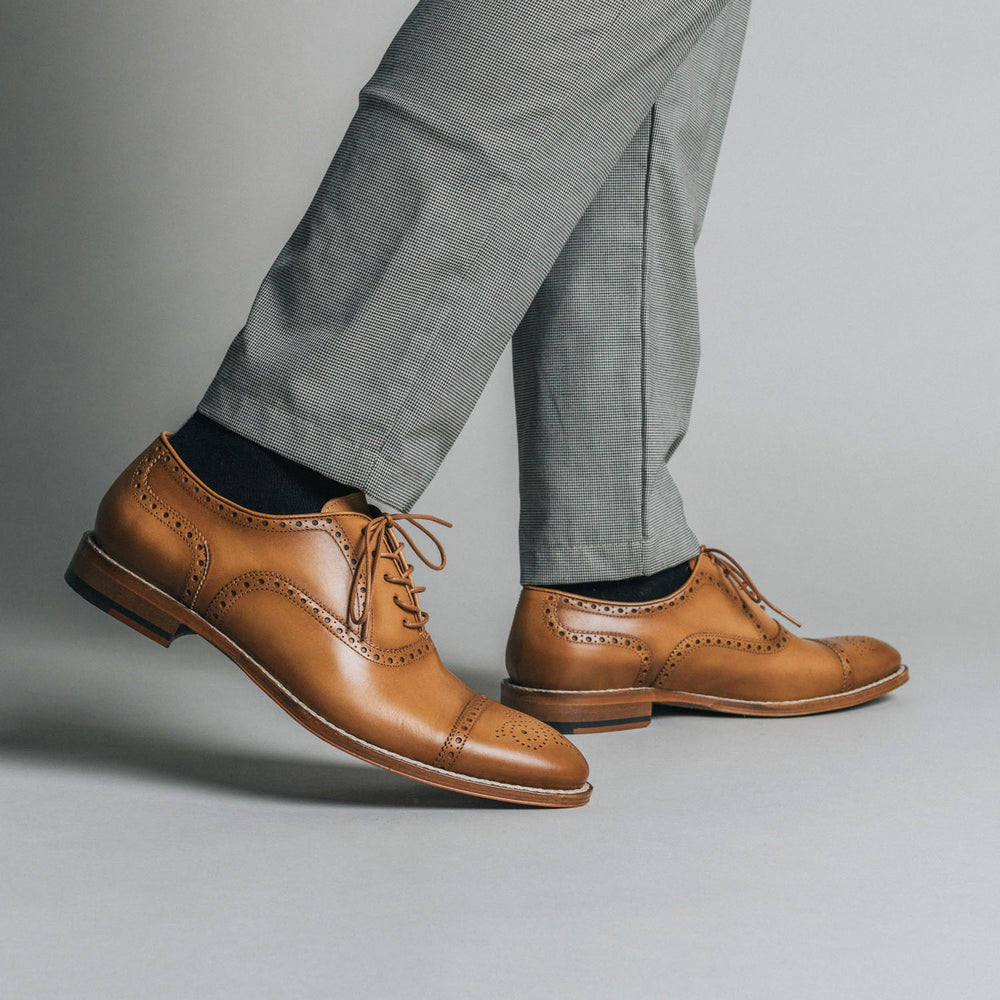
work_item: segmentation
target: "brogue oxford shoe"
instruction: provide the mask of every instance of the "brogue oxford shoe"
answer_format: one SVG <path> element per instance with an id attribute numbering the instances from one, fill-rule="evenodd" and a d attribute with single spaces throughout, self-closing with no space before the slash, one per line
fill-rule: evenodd
<path id="1" fill-rule="evenodd" d="M 896 650 L 885 642 L 860 635 L 810 640 L 796 636 L 764 611 L 762 604 L 798 625 L 764 598 L 740 565 L 720 550 L 702 547 L 686 585 L 665 599 L 641 603 L 607 603 L 544 587 L 523 588 L 506 648 L 509 679 L 502 684 L 502 701 L 567 733 L 601 732 L 648 726 L 654 702 L 742 715 L 783 716 L 818 713 L 857 705 L 885 694 L 905 683 L 909 675 Z"/>
<path id="2" fill-rule="evenodd" d="M 428 615 L 422 611 L 403 543 L 404 539 L 430 568 L 444 568 L 444 552 L 425 522 L 448 523 L 423 515 L 380 513 L 360 492 L 328 502 L 319 513 L 275 517 L 236 506 L 211 490 L 186 467 L 164 433 L 117 479 L 101 502 L 93 531 L 85 533 L 66 573 L 67 582 L 80 594 L 119 621 L 166 647 L 179 635 L 197 633 L 221 650 L 294 719 L 325 741 L 362 760 L 434 786 L 507 802 L 545 806 L 580 806 L 591 795 L 586 761 L 572 743 L 553 729 L 474 692 L 444 667 L 425 627 Z M 412 528 L 421 529 L 437 547 L 440 562 L 433 562 L 413 543 Z"/>

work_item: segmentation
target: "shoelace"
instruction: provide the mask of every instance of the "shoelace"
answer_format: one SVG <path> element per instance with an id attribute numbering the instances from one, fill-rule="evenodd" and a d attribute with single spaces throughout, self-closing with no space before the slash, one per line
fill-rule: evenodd
<path id="1" fill-rule="evenodd" d="M 796 626 L 801 627 L 801 623 L 776 606 L 763 596 L 748 574 L 743 568 L 732 556 L 718 548 L 711 548 L 701 545 L 701 552 L 714 562 L 722 571 L 725 576 L 736 586 L 743 590 L 755 603 L 764 605 Z"/>
<path id="2" fill-rule="evenodd" d="M 363 639 L 367 640 L 372 612 L 371 596 L 372 587 L 380 556 L 384 553 L 393 559 L 403 551 L 403 543 L 393 545 L 391 530 L 396 529 L 423 563 L 433 570 L 442 570 L 447 562 L 442 544 L 433 533 L 420 522 L 431 521 L 452 528 L 451 523 L 431 515 L 381 513 L 366 524 L 358 544 L 357 563 L 348 594 L 348 624 L 358 624 Z M 440 563 L 433 563 L 401 525 L 401 521 L 407 521 L 421 530 L 436 545 L 440 558 Z M 411 629 L 423 628 L 430 616 L 420 608 L 415 599 L 412 604 L 393 594 L 393 602 L 403 611 L 415 617 L 416 621 L 403 621 L 404 626 Z M 412 579 L 414 566 L 407 563 L 406 570 L 398 575 L 382 574 L 386 582 L 404 587 L 415 597 L 427 589 L 422 586 L 415 586 Z"/>

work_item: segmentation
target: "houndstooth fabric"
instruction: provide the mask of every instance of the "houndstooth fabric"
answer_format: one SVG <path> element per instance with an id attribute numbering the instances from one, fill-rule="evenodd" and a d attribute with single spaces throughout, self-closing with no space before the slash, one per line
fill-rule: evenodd
<path id="1" fill-rule="evenodd" d="M 521 545 L 523 583 L 622 578 L 674 565 L 698 549 L 665 464 L 685 432 L 699 353 L 693 258 L 738 64 L 749 0 L 612 0 L 567 4 L 559 0 L 422 0 L 407 19 L 359 96 L 359 107 L 313 201 L 261 286 L 248 319 L 199 405 L 201 412 L 265 446 L 366 492 L 378 503 L 409 511 L 460 432 L 508 340 L 514 339 L 522 508 Z"/>
<path id="2" fill-rule="evenodd" d="M 666 465 L 687 431 L 699 358 L 699 331 L 694 256 L 733 91 L 749 9 L 749 0 L 734 0 L 708 26 L 668 82 L 571 235 L 513 336 L 515 397 L 517 402 L 521 503 L 521 568 L 523 581 L 540 583 L 622 578 L 657 571 L 696 555 L 699 544 L 686 522 L 681 497 Z"/>

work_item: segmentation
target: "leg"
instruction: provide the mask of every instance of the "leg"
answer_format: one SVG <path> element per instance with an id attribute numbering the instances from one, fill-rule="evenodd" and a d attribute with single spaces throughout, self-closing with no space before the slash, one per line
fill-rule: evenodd
<path id="1" fill-rule="evenodd" d="M 248 321 L 200 406 L 214 427 L 402 507 L 417 496 L 456 436 L 501 351 L 571 232 L 665 82 L 726 0 L 593 0 L 579 4 L 532 0 L 507 5 L 485 0 L 423 0 L 412 14 L 361 95 L 360 108 L 313 204 L 264 282 Z M 193 426 L 182 449 L 165 433 L 126 468 L 106 494 L 66 573 L 70 586 L 109 615 L 162 645 L 194 632 L 220 648 L 297 721 L 333 745 L 369 762 L 442 788 L 514 802 L 553 806 L 582 805 L 590 796 L 586 761 L 555 732 L 472 691 L 444 667 L 428 634 L 404 543 L 434 570 L 445 565 L 414 544 L 414 530 L 433 518 L 379 512 L 356 490 L 292 514 L 282 490 L 258 489 L 261 467 L 252 449 Z M 221 449 L 226 464 L 245 465 L 250 487 L 237 502 L 187 462 L 186 454 L 212 462 Z M 275 463 L 264 471 L 310 503 L 325 486 Z"/>
<path id="2" fill-rule="evenodd" d="M 515 333 L 513 342 L 520 459 L 522 580 L 523 584 L 616 579 L 658 572 L 698 553 L 698 543 L 685 520 L 681 498 L 666 465 L 687 430 L 699 355 L 694 250 L 703 219 L 736 78 L 750 0 L 733 0 L 712 22 L 665 85 L 605 183 L 580 220 Z"/>
<path id="3" fill-rule="evenodd" d="M 698 332 L 693 257 L 722 136 L 745 27 L 748 0 L 735 0 L 709 27 L 667 85 L 566 245 L 514 337 L 522 490 L 522 564 L 525 583 L 510 632 L 502 701 L 568 732 L 585 733 L 645 727 L 657 702 L 746 715 L 779 716 L 831 711 L 878 698 L 906 682 L 908 674 L 893 646 L 865 636 L 800 639 L 763 610 L 770 605 L 741 566 L 717 549 L 699 547 L 685 522 L 679 496 L 665 466 L 686 430 L 698 357 Z M 661 580 L 678 560 L 685 579 L 649 596 L 610 596 L 616 579 L 648 573 L 645 582 Z M 589 580 L 590 585 L 531 586 L 531 582 Z"/>
<path id="4" fill-rule="evenodd" d="M 206 416 L 269 448 L 406 511 L 419 496 L 458 434 L 506 344 L 580 217 L 623 152 L 658 94 L 727 0 L 640 0 L 636 2 L 533 0 L 501 5 L 489 0 L 423 0 L 411 14 L 360 95 L 359 108 L 308 211 L 264 281 L 245 328 L 235 340 L 199 408 Z"/>

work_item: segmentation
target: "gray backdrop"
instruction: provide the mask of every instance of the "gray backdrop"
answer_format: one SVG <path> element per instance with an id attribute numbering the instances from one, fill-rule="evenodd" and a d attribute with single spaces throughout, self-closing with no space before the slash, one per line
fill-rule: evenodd
<path id="1" fill-rule="evenodd" d="M 995 8 L 987 3 L 757 4 L 700 251 L 704 354 L 693 425 L 674 465 L 695 531 L 740 558 L 768 596 L 806 623 L 805 633 L 872 632 L 901 647 L 913 680 L 896 694 L 858 710 L 808 719 L 758 720 L 664 711 L 648 730 L 580 738 L 597 789 L 589 807 L 564 813 L 502 807 L 437 792 L 354 763 L 300 731 L 206 644 L 190 639 L 165 652 L 91 610 L 65 588 L 60 576 L 106 485 L 160 429 L 174 429 L 190 412 L 248 309 L 257 284 L 312 195 L 379 55 L 410 7 L 409 0 L 230 0 L 154 3 L 1 3 L 3 229 L 3 697 L 0 701 L 1 995 L 22 998 L 503 996 L 991 997 L 996 996 L 998 685 L 993 642 L 997 564 L 998 154 Z M 435 639 L 452 667 L 478 689 L 495 696 L 516 585 L 516 486 L 508 359 L 418 510 L 454 519 L 444 574 L 422 573 Z"/>

